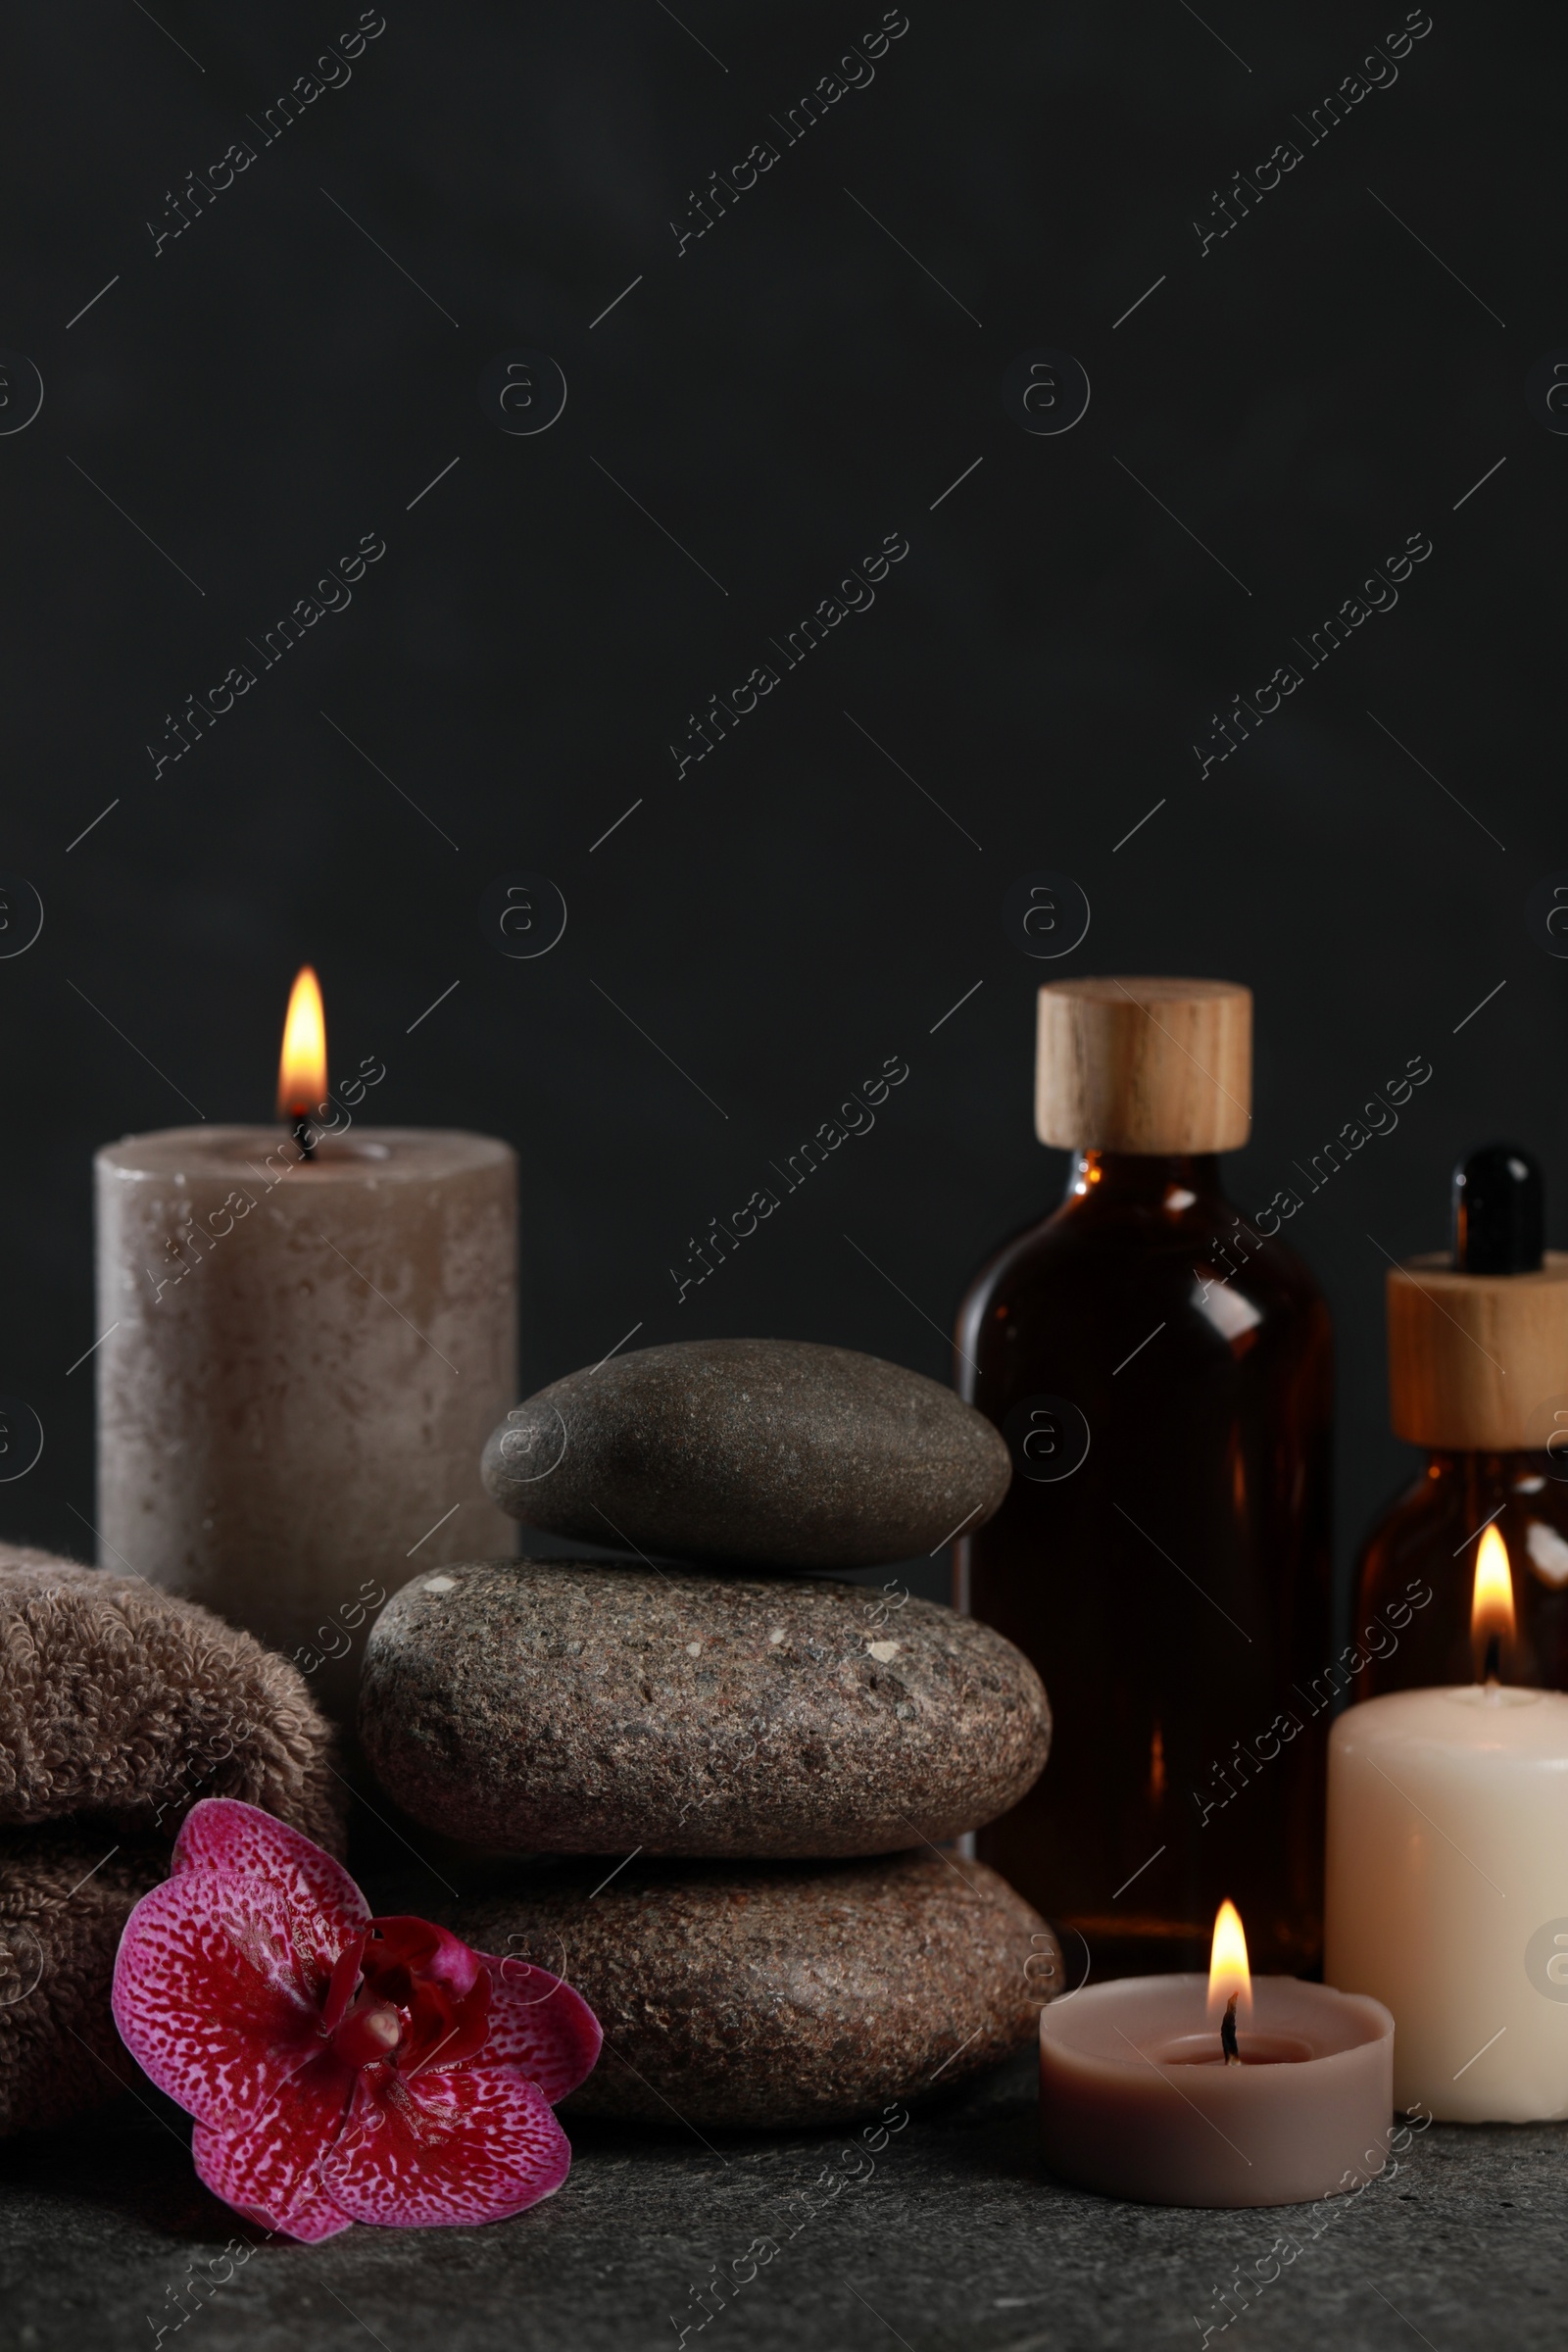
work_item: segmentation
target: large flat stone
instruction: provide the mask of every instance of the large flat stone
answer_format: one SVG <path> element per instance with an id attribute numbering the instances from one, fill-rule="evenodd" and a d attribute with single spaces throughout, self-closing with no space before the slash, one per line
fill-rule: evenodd
<path id="1" fill-rule="evenodd" d="M 1007 1448 L 992 1425 L 947 1388 L 899 1366 L 842 1348 L 797 1342 L 731 1339 L 681 1343 L 623 1355 L 557 1382 L 514 1409 L 486 1446 L 482 1472 L 491 1494 L 513 1516 L 564 1537 L 711 1562 L 850 1570 L 927 1554 L 962 1525 L 982 1524 L 1000 1504 L 1011 1475 Z"/>
<path id="2" fill-rule="evenodd" d="M 771 1857 L 880 1853 L 944 1839 L 996 1818 L 1035 1781 L 1049 1753 L 1050 1716 L 1045 1691 L 1027 1659 L 990 1627 L 913 1598 L 888 1616 L 878 1595 L 826 1580 L 501 1560 L 442 1567 L 406 1585 L 383 1609 L 368 1644 L 361 1694 L 360 1735 L 384 1788 L 419 1821 L 451 1837 L 512 1853 L 548 1852 Z"/>
<path id="3" fill-rule="evenodd" d="M 563 2112 L 666 2122 L 672 2112 L 696 2127 L 780 2127 L 849 2121 L 916 2096 L 938 2079 L 953 2085 L 1031 2043 L 1043 2000 L 1064 1988 L 1058 1948 L 1044 1921 L 986 1866 L 926 1851 L 872 1860 L 824 1864 L 632 1864 L 602 1886 L 603 1867 L 531 1874 L 511 1890 L 464 1907 L 452 1924 L 476 1948 L 516 1956 L 519 1986 L 529 1961 L 566 1976 L 599 2016 L 607 2040 L 599 2065 Z"/>

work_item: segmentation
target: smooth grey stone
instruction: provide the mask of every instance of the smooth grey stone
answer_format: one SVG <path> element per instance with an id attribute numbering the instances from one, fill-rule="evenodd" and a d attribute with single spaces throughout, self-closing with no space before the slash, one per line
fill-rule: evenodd
<path id="1" fill-rule="evenodd" d="M 367 1646 L 360 1701 L 360 1737 L 383 1786 L 416 1820 L 455 1838 L 513 1853 L 549 1852 L 774 1857 L 879 1853 L 943 1840 L 995 1819 L 1035 1782 L 1049 1754 L 1050 1707 L 1034 1667 L 997 1631 L 935 1603 L 910 1599 L 895 1610 L 866 1590 L 811 1577 L 738 1578 L 694 1571 L 500 1560 L 443 1566 L 408 1583 L 381 1611 Z"/>
<path id="2" fill-rule="evenodd" d="M 780 2128 L 848 2121 L 918 2095 L 937 2078 L 954 2087 L 1033 2042 L 1042 2002 L 1066 1989 L 1057 1943 L 1040 1916 L 986 1865 L 924 1850 L 867 1860 L 825 1863 L 632 1863 L 603 1886 L 604 1863 L 521 1874 L 514 1886 L 458 1909 L 449 1923 L 475 1948 L 515 1958 L 514 1981 L 525 1995 L 527 1963 L 565 1977 L 596 2012 L 607 2037 L 600 2063 L 563 2112 L 663 2121 L 673 2106 L 694 2126 Z"/>
<path id="3" fill-rule="evenodd" d="M 948 1388 L 898 1365 L 842 1348 L 792 1341 L 724 1339 L 689 1342 L 637 1351 L 566 1377 L 515 1407 L 485 1446 L 483 1481 L 501 1508 L 531 1525 L 578 1540 L 717 1563 L 852 1570 L 925 1555 L 960 1528 L 982 1525 L 1002 1502 L 1011 1474 L 1007 1447 L 993 1426 Z"/>

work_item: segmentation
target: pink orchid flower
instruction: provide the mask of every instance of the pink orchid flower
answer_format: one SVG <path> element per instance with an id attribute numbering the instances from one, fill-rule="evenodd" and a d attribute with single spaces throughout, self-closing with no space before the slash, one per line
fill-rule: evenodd
<path id="1" fill-rule="evenodd" d="M 143 1897 L 126 1923 L 116 1961 L 112 2008 L 122 2038 L 149 2078 L 197 2120 L 192 2149 L 198 2176 L 219 2197 L 269 2228 L 313 2242 L 360 2222 L 407 2226 L 480 2224 L 513 2215 L 557 2190 L 569 2170 L 570 2148 L 552 2108 L 593 2070 L 603 2036 L 589 2006 L 564 1982 L 535 1967 L 475 1952 L 446 1931 L 415 1918 L 375 1919 L 347 1871 L 311 1840 L 255 1806 L 223 1798 L 198 1801 L 179 1830 L 170 1879 Z"/>

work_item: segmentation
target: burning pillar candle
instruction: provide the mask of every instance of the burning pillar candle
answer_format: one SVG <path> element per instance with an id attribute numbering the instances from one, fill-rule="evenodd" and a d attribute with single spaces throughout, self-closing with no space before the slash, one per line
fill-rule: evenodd
<path id="1" fill-rule="evenodd" d="M 1478 1679 L 1471 1687 L 1395 1691 L 1348 1709 L 1333 1728 L 1329 1759 L 1326 1967 L 1336 1982 L 1383 2000 L 1396 2017 L 1395 2091 L 1401 2108 L 1423 2103 L 1441 2120 L 1521 2122 L 1568 2117 L 1568 1695 L 1506 1684 L 1514 1632 L 1511 1573 L 1502 1538 L 1489 1526 L 1478 1548 L 1471 1622 Z"/>
<path id="2" fill-rule="evenodd" d="M 1242 1921 L 1228 1900 L 1216 1918 L 1208 1978 L 1189 1973 L 1116 1980 L 1063 1996 L 1041 2010 L 1041 2138 L 1047 2162 L 1062 2179 L 1104 2194 L 1161 2204 L 1236 2209 L 1294 2203 L 1339 2193 L 1376 2174 L 1388 2157 L 1393 2104 L 1393 2020 L 1380 2002 L 1280 1976 L 1250 1979 Z"/>
<path id="3" fill-rule="evenodd" d="M 386 1071 L 373 1063 L 329 1093 L 320 997 L 308 970 L 292 995 L 278 1096 L 279 1128 L 200 1126 L 129 1138 L 97 1153 L 98 1440 L 100 1562 L 182 1592 L 299 1660 L 331 1713 L 349 1718 L 366 1624 L 379 1600 L 415 1572 L 449 1559 L 511 1552 L 516 1530 L 484 1494 L 477 1465 L 486 1436 L 515 1399 L 515 1154 L 503 1142 L 460 1132 L 360 1126 L 357 1114 Z"/>

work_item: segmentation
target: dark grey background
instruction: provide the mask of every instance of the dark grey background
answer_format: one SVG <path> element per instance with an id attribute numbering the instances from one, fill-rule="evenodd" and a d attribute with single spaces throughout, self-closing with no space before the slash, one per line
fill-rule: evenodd
<path id="1" fill-rule="evenodd" d="M 1441 1244 L 1451 1160 L 1497 1132 L 1542 1153 L 1564 1235 L 1563 967 L 1526 936 L 1530 887 L 1567 859 L 1555 717 L 1567 447 L 1526 412 L 1528 368 L 1568 339 L 1555 15 L 1436 4 L 1432 31 L 1229 237 L 1199 254 L 1215 188 L 1261 160 L 1406 12 L 1389 7 L 932 6 L 795 146 L 773 126 L 882 10 L 658 0 L 388 12 L 351 78 L 268 147 L 250 126 L 359 11 L 87 1 L 7 14 L 3 104 L 10 230 L 0 341 L 42 370 L 42 414 L 0 447 L 6 524 L 1 865 L 42 892 L 43 936 L 0 972 L 5 1204 L 0 1385 L 43 1416 L 43 1460 L 0 1494 L 0 1530 L 81 1552 L 91 1511 L 91 1287 L 90 1152 L 129 1129 L 270 1115 L 285 992 L 306 957 L 322 973 L 335 1072 L 382 1056 L 375 1117 L 495 1131 L 521 1152 L 524 1391 L 638 1337 L 774 1332 L 838 1341 L 945 1374 L 951 1310 L 981 1254 L 1054 1200 L 1064 1165 L 1032 1140 L 1033 989 L 1055 970 L 1183 971 L 1246 979 L 1257 998 L 1256 1138 L 1230 1165 L 1236 1202 L 1252 1211 L 1415 1054 L 1434 1078 L 1289 1229 L 1329 1289 L 1340 1332 L 1342 1557 L 1408 1459 L 1385 1433 L 1381 1256 Z M 1435 542 L 1393 612 L 1369 620 L 1238 754 L 1201 780 L 1190 747 L 1415 531 Z M 884 1111 L 680 1306 L 669 1269 L 890 1054 L 911 1067 Z M 892 531 L 911 554 L 734 734 L 678 782 L 668 745 Z M 187 757 L 155 779 L 146 745 L 368 531 L 388 555 Z M 1042 866 L 1077 877 L 1093 903 L 1090 937 L 1063 966 L 1031 965 L 1003 933 L 1008 884 Z M 479 937 L 481 894 L 514 868 L 553 876 L 570 906 L 565 938 L 544 960 L 508 962 Z M 1040 346 L 1076 353 L 1094 390 L 1070 435 L 1026 436 L 1001 405 L 1008 363 Z M 481 368 L 518 347 L 553 353 L 570 390 L 547 435 L 507 437 L 479 410 Z M 768 137 L 780 162 L 677 259 L 691 194 Z M 258 161 L 154 259 L 170 194 L 245 136 Z"/>

